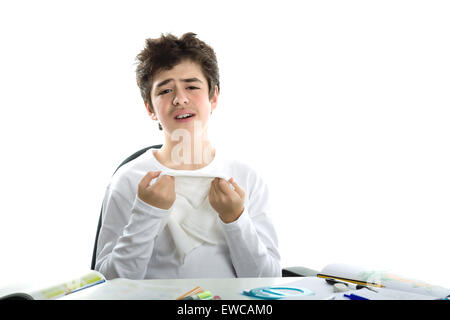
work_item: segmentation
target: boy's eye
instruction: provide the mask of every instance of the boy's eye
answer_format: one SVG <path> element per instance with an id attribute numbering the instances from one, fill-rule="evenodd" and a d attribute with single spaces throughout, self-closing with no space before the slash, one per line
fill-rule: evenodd
<path id="1" fill-rule="evenodd" d="M 166 89 L 161 91 L 157 94 L 160 95 L 164 95 L 171 92 L 173 90 L 171 89 Z M 186 88 L 189 90 L 195 90 L 200 88 L 194 86 L 190 86 Z"/>
<path id="2" fill-rule="evenodd" d="M 166 89 L 161 91 L 157 94 L 159 95 L 163 95 L 169 93 L 171 89 Z"/>

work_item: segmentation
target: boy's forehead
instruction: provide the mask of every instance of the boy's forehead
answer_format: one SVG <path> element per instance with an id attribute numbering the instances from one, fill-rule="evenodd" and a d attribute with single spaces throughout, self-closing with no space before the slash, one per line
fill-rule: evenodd
<path id="1" fill-rule="evenodd" d="M 180 80 L 188 78 L 199 78 L 200 80 L 205 82 L 206 80 L 204 76 L 200 64 L 190 61 L 183 61 L 168 70 L 162 70 L 156 73 L 153 80 L 153 87 L 157 86 L 159 82 L 160 83 L 169 79 Z"/>

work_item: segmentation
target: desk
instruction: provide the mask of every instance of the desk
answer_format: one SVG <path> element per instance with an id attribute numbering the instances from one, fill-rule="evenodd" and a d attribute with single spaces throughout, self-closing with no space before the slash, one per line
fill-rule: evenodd
<path id="1" fill-rule="evenodd" d="M 265 286 L 280 285 L 294 286 L 311 290 L 315 294 L 308 296 L 296 297 L 302 300 L 319 300 L 328 299 L 332 297 L 337 300 L 349 300 L 344 297 L 344 293 L 335 293 L 332 285 L 327 284 L 324 279 L 316 277 L 284 277 L 282 278 L 233 278 L 211 279 L 156 279 L 142 280 L 116 279 L 110 280 L 103 283 L 68 295 L 59 299 L 64 300 L 174 300 L 180 296 L 198 286 L 207 291 L 211 291 L 212 294 L 220 296 L 224 300 L 260 300 L 242 294 L 242 291 Z M 358 290 L 358 294 L 363 293 L 363 296 L 367 296 L 371 299 L 397 299 L 427 300 L 436 299 L 432 296 L 419 294 L 382 288 L 376 288 L 377 293 L 364 289 Z"/>
<path id="2" fill-rule="evenodd" d="M 159 279 L 139 280 L 117 279 L 111 280 L 99 285 L 63 297 L 62 300 L 82 300 L 86 299 L 93 300 L 126 299 L 174 299 L 186 292 L 198 286 L 207 291 L 211 291 L 213 295 L 219 295 L 224 300 L 246 300 L 253 299 L 241 294 L 242 290 L 247 290 L 258 287 L 283 284 L 301 280 L 307 285 L 312 282 L 321 284 L 321 288 L 327 293 L 332 293 L 332 288 L 326 285 L 322 279 L 311 277 L 306 278 L 292 277 L 284 277 L 282 278 L 231 278 L 219 279 Z"/>

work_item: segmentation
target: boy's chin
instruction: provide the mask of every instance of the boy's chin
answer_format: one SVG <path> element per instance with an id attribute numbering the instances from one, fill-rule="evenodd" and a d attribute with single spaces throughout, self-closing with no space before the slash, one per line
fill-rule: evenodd
<path id="1" fill-rule="evenodd" d="M 202 121 L 197 116 L 186 119 L 191 121 L 174 120 L 173 127 L 174 130 L 179 128 L 184 129 L 190 130 L 201 131 L 205 128 L 207 127 L 207 119 L 206 121 Z"/>

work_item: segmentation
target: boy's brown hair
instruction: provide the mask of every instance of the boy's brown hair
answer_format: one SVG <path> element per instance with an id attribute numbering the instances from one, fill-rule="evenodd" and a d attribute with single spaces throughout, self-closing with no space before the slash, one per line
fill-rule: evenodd
<path id="1" fill-rule="evenodd" d="M 209 91 L 209 99 L 213 98 L 215 91 L 215 86 L 219 86 L 219 74 L 217 60 L 214 50 L 204 42 L 197 38 L 195 33 L 190 32 L 185 34 L 178 38 L 171 34 L 167 34 L 155 39 L 146 39 L 145 48 L 137 55 L 136 80 L 143 99 L 148 105 L 153 112 L 153 106 L 151 100 L 151 89 L 154 75 L 161 70 L 169 70 L 184 60 L 190 60 L 199 64 L 208 83 Z"/>

